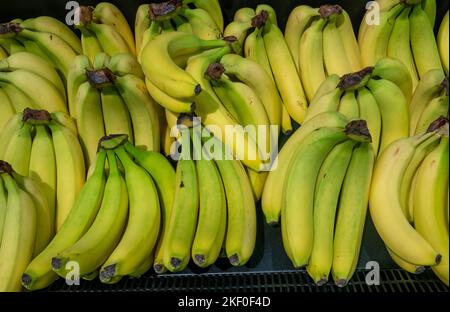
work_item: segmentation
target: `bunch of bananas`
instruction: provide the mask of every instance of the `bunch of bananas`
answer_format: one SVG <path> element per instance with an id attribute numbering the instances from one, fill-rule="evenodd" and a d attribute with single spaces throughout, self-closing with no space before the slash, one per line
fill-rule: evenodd
<path id="1" fill-rule="evenodd" d="M 289 139 L 279 155 L 279 161 L 282 167 L 270 173 L 263 197 L 263 207 L 268 223 L 276 223 L 281 212 L 281 228 L 284 247 L 295 268 L 306 267 L 309 274 L 318 285 L 326 284 L 330 270 L 336 283 L 339 287 L 345 286 L 353 275 L 357 265 L 366 215 L 374 158 L 374 152 L 370 145 L 371 137 L 365 120 L 348 121 L 346 117 L 338 112 L 324 112 L 308 121 Z M 277 185 L 277 190 L 270 189 Z"/>
<path id="2" fill-rule="evenodd" d="M 43 250 L 54 235 L 52 212 L 45 193 L 45 186 L 38 181 L 31 178 L 20 175 L 14 171 L 9 163 L 0 160 L 0 241 L 1 245 L 0 254 L 0 292 L 21 291 L 20 279 L 21 275 L 34 256 L 38 254 Z"/>
<path id="3" fill-rule="evenodd" d="M 291 118 L 300 124 L 303 122 L 308 104 L 299 75 L 285 39 L 282 32 L 278 26 L 276 13 L 272 7 L 263 4 L 257 6 L 255 10 L 251 8 L 242 8 L 235 13 L 234 21 L 227 26 L 224 32 L 224 36 L 232 36 L 237 38 L 243 49 L 242 53 L 246 58 L 259 64 L 266 72 L 278 89 L 282 101 L 281 106 L 277 106 L 275 110 L 269 111 L 269 115 L 272 119 L 273 124 L 277 125 L 281 125 L 283 132 L 289 134 L 293 129 Z"/>
<path id="4" fill-rule="evenodd" d="M 29 109 L 25 109 L 23 113 L 17 113 L 8 121 L 0 135 L 0 159 L 8 162 L 18 174 L 31 177 L 43 183 L 45 196 L 47 197 L 51 214 L 51 231 L 54 231 L 54 223 L 57 231 L 60 227 L 69 213 L 73 203 L 85 181 L 85 165 L 82 150 L 77 137 L 76 126 L 71 118 L 62 112 L 52 113 Z"/>
<path id="5" fill-rule="evenodd" d="M 387 247 L 394 261 L 405 270 L 414 273 L 422 273 L 425 266 L 430 266 L 437 276 L 448 286 L 449 282 L 449 240 L 448 223 L 449 156 L 448 119 L 444 117 L 440 117 L 430 125 L 426 132 L 415 136 L 399 140 L 390 145 L 380 156 L 375 166 L 370 196 L 370 210 L 373 221 L 377 230 Z"/>
<path id="6" fill-rule="evenodd" d="M 438 69 L 442 70 L 442 65 L 436 40 L 433 32 L 436 15 L 436 0 L 377 0 L 381 10 L 380 18 L 380 24 L 378 25 L 371 19 L 369 10 L 363 18 L 359 31 L 359 36 L 358 40 L 361 51 L 361 57 L 363 66 L 373 66 L 379 59 L 387 56 L 398 59 L 403 62 L 407 68 L 412 80 L 414 89 L 427 72 L 433 69 Z"/>
<path id="7" fill-rule="evenodd" d="M 36 109 L 44 109 L 50 112 L 67 112 L 65 86 L 54 67 L 44 59 L 34 54 L 27 52 L 18 52 L 7 57 L 0 61 L 0 132 L 8 121 L 15 113 L 22 112 L 25 108 L 30 107 Z"/>
<path id="8" fill-rule="evenodd" d="M 23 21 L 19 19 L 14 20 L 8 23 L 0 24 L 0 45 L 5 52 L 9 55 L 25 51 L 38 55 L 52 64 L 63 78 L 67 79 L 69 68 L 73 60 L 77 55 L 82 53 L 80 39 L 63 23 L 53 17 L 45 16 L 35 17 Z"/>
<path id="9" fill-rule="evenodd" d="M 81 55 L 76 57 L 70 69 L 68 83 L 68 98 L 70 114 L 76 120 L 78 132 L 83 149 L 87 166 L 92 163 L 97 151 L 98 140 L 106 135 L 117 133 L 127 134 L 132 142 L 137 146 L 145 150 L 159 151 L 160 145 L 160 132 L 158 106 L 149 95 L 146 88 L 142 71 L 140 66 L 131 54 L 117 54 L 111 58 L 105 52 L 95 55 L 94 62 L 90 62 L 87 56 Z"/>
<path id="10" fill-rule="evenodd" d="M 165 2 L 159 3 L 144 4 L 139 7 L 136 15 L 135 24 L 135 33 L 136 51 L 140 62 L 142 58 L 142 49 L 153 39 L 163 33 L 178 31 L 193 34 L 204 40 L 209 40 L 222 38 L 224 23 L 221 7 L 218 0 L 170 0 Z"/>
<path id="11" fill-rule="evenodd" d="M 436 69 L 430 71 L 422 78 L 415 91 L 409 108 L 410 112 L 410 135 L 412 136 L 424 133 L 432 122 L 441 116 L 448 116 L 449 110 L 449 77 L 444 77 L 442 70 Z"/>
<path id="12" fill-rule="evenodd" d="M 111 56 L 121 53 L 128 53 L 134 55 L 136 54 L 133 34 L 129 25 L 126 19 L 120 10 L 113 4 L 106 2 L 100 2 L 94 7 L 80 6 L 78 10 L 79 16 L 79 22 L 75 27 L 79 29 L 81 33 L 81 45 L 83 54 L 87 56 L 92 62 L 97 54 L 104 52 Z"/>
<path id="13" fill-rule="evenodd" d="M 446 15 L 445 15 L 440 27 L 437 39 L 438 46 L 442 64 L 447 75 L 449 74 L 449 11 L 447 11 Z"/>
<path id="14" fill-rule="evenodd" d="M 350 72 L 356 72 L 362 68 L 359 48 L 357 42 L 349 15 L 338 5 L 324 5 L 319 8 L 313 8 L 305 5 L 301 5 L 293 10 L 289 17 L 286 27 L 285 34 L 286 39 L 300 74 L 308 100 L 311 101 L 322 82 L 329 76 L 335 74 L 341 76 Z"/>
<path id="15" fill-rule="evenodd" d="M 375 154 L 379 153 L 395 140 L 409 136 L 409 117 L 408 108 L 412 95 L 412 83 L 406 67 L 398 59 L 384 58 L 378 61 L 374 67 L 368 67 L 358 72 L 344 75 L 340 78 L 336 75 L 332 75 L 325 80 L 319 88 L 310 104 L 305 120 L 309 120 L 321 112 L 330 111 L 339 111 L 351 120 L 360 118 L 366 120 L 372 136 L 372 144 Z"/>

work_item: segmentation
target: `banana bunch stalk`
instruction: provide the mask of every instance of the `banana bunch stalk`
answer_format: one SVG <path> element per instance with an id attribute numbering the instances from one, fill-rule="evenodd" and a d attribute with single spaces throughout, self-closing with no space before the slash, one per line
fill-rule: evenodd
<path id="1" fill-rule="evenodd" d="M 449 72 L 449 11 L 447 11 L 446 15 L 445 15 L 443 20 L 442 20 L 437 39 L 438 46 L 442 64 L 445 71 L 448 76 Z"/>
<path id="2" fill-rule="evenodd" d="M 46 196 L 45 188 L 44 184 L 34 179 L 20 175 L 14 171 L 11 165 L 4 161 L 0 161 L 0 241 L 1 245 L 0 254 L 0 291 L 5 292 L 17 292 L 22 290 L 21 279 L 22 274 L 34 256 L 40 253 L 47 245 L 54 235 L 54 224 L 53 213 Z"/>
<path id="3" fill-rule="evenodd" d="M 402 61 L 407 68 L 412 80 L 414 89 L 427 72 L 433 69 L 443 70 L 443 64 L 440 57 L 437 42 L 433 32 L 436 15 L 436 0 L 423 0 L 421 1 L 409 0 L 402 1 L 398 0 L 390 0 L 384 1 L 376 0 L 381 6 L 380 24 L 376 25 L 370 19 L 371 12 L 369 10 L 363 18 L 359 31 L 359 45 L 361 52 L 361 57 L 363 66 L 373 66 L 381 58 L 388 56 Z M 442 44 L 448 43 L 448 38 L 447 41 L 441 39 Z"/>
<path id="4" fill-rule="evenodd" d="M 410 114 L 410 135 L 413 136 L 426 132 L 430 124 L 440 116 L 448 117 L 449 109 L 449 77 L 444 77 L 443 72 L 439 68 L 428 72 L 419 83 L 416 89 L 409 108 Z"/>
<path id="5" fill-rule="evenodd" d="M 223 17 L 220 5 L 218 0 L 170 0 L 165 2 L 159 3 L 144 4 L 139 7 L 136 15 L 135 24 L 135 40 L 136 44 L 135 48 L 140 62 L 142 61 L 142 50 L 148 43 L 161 34 L 164 33 L 177 31 L 196 35 L 200 38 L 206 40 L 220 39 L 222 36 L 224 25 Z"/>
<path id="6" fill-rule="evenodd" d="M 308 101 L 312 101 L 316 92 L 324 80 L 328 77 L 335 74 L 341 76 L 350 72 L 355 72 L 362 69 L 359 47 L 355 36 L 350 18 L 347 12 L 338 5 L 323 5 L 319 8 L 313 8 L 306 5 L 302 5 L 295 8 L 291 13 L 288 19 L 285 32 L 285 38 L 301 78 Z"/>
<path id="7" fill-rule="evenodd" d="M 130 27 L 124 15 L 116 6 L 111 3 L 105 2 L 101 2 L 94 7 L 81 6 L 78 11 L 80 17 L 79 22 L 75 27 L 79 29 L 81 33 L 81 40 L 82 54 L 87 56 L 92 62 L 97 54 L 104 52 L 112 56 L 122 53 L 126 53 L 136 55 L 134 37 Z"/>
<path id="8" fill-rule="evenodd" d="M 117 133 L 127 134 L 132 142 L 137 146 L 145 150 L 159 151 L 160 145 L 160 132 L 158 107 L 147 91 L 144 80 L 144 76 L 140 66 L 132 55 L 124 53 L 111 57 L 103 52 L 96 55 L 92 64 L 86 55 L 77 56 L 69 72 L 68 89 L 68 99 L 71 116 L 76 120 L 79 135 L 83 149 L 87 166 L 91 164 L 96 156 L 98 140 L 106 135 Z"/>
<path id="9" fill-rule="evenodd" d="M 269 222 L 277 222 L 281 213 L 281 229 L 284 248 L 295 268 L 306 267 L 309 274 L 318 285 L 326 284 L 331 271 L 335 282 L 340 287 L 345 286 L 351 278 L 358 262 L 367 209 L 374 158 L 374 152 L 370 145 L 371 137 L 365 120 L 356 120 L 348 122 L 342 114 L 335 112 L 325 112 L 313 118 L 297 131 L 287 143 L 285 148 L 289 155 L 281 152 L 279 161 L 289 161 L 281 169 L 287 173 L 279 176 L 276 170 L 272 172 L 263 196 L 263 208 Z M 274 185 L 272 174 L 276 175 L 278 188 L 276 192 L 267 188 L 268 185 Z"/>
<path id="10" fill-rule="evenodd" d="M 429 126 L 425 133 L 395 141 L 382 153 L 375 166 L 370 196 L 370 212 L 376 228 L 387 247 L 394 261 L 402 268 L 413 273 L 423 272 L 423 268 L 429 266 L 444 284 L 449 285 L 449 249 L 448 216 L 449 160 L 448 118 L 440 117 Z"/>
<path id="11" fill-rule="evenodd" d="M 0 24 L 0 45 L 2 50 L 8 55 L 12 55 L 16 53 L 25 51 L 36 55 L 42 58 L 52 65 L 64 79 L 67 79 L 69 68 L 76 55 L 83 53 L 80 40 L 73 31 L 68 28 L 64 23 L 52 17 L 46 16 L 35 17 L 23 21 L 19 19 L 6 23 Z M 48 70 L 38 72 L 42 75 L 50 75 Z M 37 88 L 37 84 L 30 84 Z M 51 78 L 49 82 L 54 82 Z M 26 82 L 29 79 L 25 78 Z"/>
<path id="12" fill-rule="evenodd" d="M 63 113 L 50 113 L 40 110 L 25 109 L 23 113 L 17 113 L 8 121 L 0 135 L 0 158 L 10 163 L 16 172 L 24 176 L 29 176 L 43 183 L 44 193 L 47 199 L 51 216 L 51 231 L 58 231 L 69 213 L 73 203 L 85 181 L 85 166 L 81 146 L 77 138 L 76 125 L 70 117 Z"/>
<path id="13" fill-rule="evenodd" d="M 0 60 L 0 132 L 8 120 L 16 113 L 22 112 L 25 108 L 44 109 L 50 112 L 62 112 L 67 113 L 68 109 L 66 103 L 66 92 L 65 85 L 58 74 L 57 70 L 45 59 L 35 54 L 27 52 L 17 52 Z"/>
<path id="14" fill-rule="evenodd" d="M 146 272 L 151 267 L 159 233 L 161 217 L 166 218 L 171 207 L 175 191 L 174 179 L 175 173 L 168 160 L 157 152 L 144 152 L 130 143 L 126 135 L 112 135 L 100 139 L 98 153 L 90 169 L 86 183 L 73 204 L 71 211 L 60 230 L 43 251 L 36 256 L 26 269 L 21 278 L 23 286 L 30 290 L 44 289 L 60 276 L 65 278 L 69 272 L 66 264 L 71 261 L 78 263 L 81 277 L 89 281 L 97 277 L 101 282 L 109 284 L 116 283 L 125 275 L 138 277 Z"/>
<path id="15" fill-rule="evenodd" d="M 336 75 L 332 75 L 325 80 L 319 88 L 310 104 L 305 120 L 309 121 L 320 113 L 328 111 L 338 111 L 350 119 L 361 119 L 366 120 L 372 137 L 372 146 L 376 155 L 382 152 L 389 144 L 398 139 L 409 136 L 409 105 L 412 95 L 412 82 L 404 64 L 396 59 L 384 58 L 377 62 L 374 67 L 368 67 L 358 72 L 344 75 L 340 78 Z"/>

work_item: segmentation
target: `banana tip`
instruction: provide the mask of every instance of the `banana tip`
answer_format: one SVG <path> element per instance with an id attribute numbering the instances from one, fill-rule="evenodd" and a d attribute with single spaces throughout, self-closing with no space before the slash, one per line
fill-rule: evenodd
<path id="1" fill-rule="evenodd" d="M 327 285 L 328 280 L 326 278 L 322 278 L 316 282 L 316 285 L 320 287 L 325 285 L 326 283 Z"/>
<path id="2" fill-rule="evenodd" d="M 336 285 L 340 288 L 341 288 L 345 287 L 348 283 L 348 280 L 344 279 L 339 279 L 336 281 Z"/>
<path id="3" fill-rule="evenodd" d="M 202 255 L 198 254 L 194 256 L 194 262 L 199 266 L 201 266 L 205 264 L 206 260 L 204 255 Z"/>
<path id="4" fill-rule="evenodd" d="M 439 265 L 441 263 L 442 259 L 442 255 L 438 254 L 435 259 L 436 265 Z"/>
<path id="5" fill-rule="evenodd" d="M 58 258 L 54 257 L 53 259 L 52 257 L 51 263 L 53 270 L 59 270 L 61 268 L 62 264 L 61 260 Z"/>
<path id="6" fill-rule="evenodd" d="M 230 263 L 234 266 L 235 266 L 239 265 L 240 261 L 239 256 L 236 254 L 235 254 L 229 257 L 229 259 Z"/>
<path id="7" fill-rule="evenodd" d="M 153 268 L 154 268 L 154 270 L 157 274 L 161 274 L 164 273 L 164 266 L 161 264 L 155 264 Z"/>
<path id="8" fill-rule="evenodd" d="M 31 276 L 25 273 L 25 274 L 22 275 L 21 280 L 22 283 L 25 287 L 31 284 L 32 280 Z"/>
<path id="9" fill-rule="evenodd" d="M 417 274 L 421 274 L 425 272 L 426 270 L 427 269 L 423 266 L 419 266 L 421 267 L 417 267 L 415 273 L 415 274 L 419 275 Z"/>
<path id="10" fill-rule="evenodd" d="M 180 266 L 182 262 L 182 260 L 178 258 L 172 257 L 170 261 L 170 263 L 173 268 L 174 269 L 178 269 Z"/>
<path id="11" fill-rule="evenodd" d="M 103 282 L 107 282 L 111 280 L 115 274 L 116 272 L 115 267 L 116 269 L 116 265 L 114 264 L 106 266 L 102 269 L 99 275 L 101 281 Z"/>

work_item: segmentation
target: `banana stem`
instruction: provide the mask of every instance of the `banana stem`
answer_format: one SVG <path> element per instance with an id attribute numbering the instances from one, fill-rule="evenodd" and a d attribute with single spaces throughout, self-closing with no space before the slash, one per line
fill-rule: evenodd
<path id="1" fill-rule="evenodd" d="M 259 29 L 263 27 L 267 22 L 269 18 L 269 14 L 266 10 L 262 10 L 260 13 L 251 19 L 251 26 Z"/>
<path id="2" fill-rule="evenodd" d="M 98 149 L 102 148 L 106 150 L 113 150 L 118 148 L 122 146 L 128 142 L 128 135 L 126 134 L 111 134 L 113 135 L 109 135 L 102 137 L 99 141 Z"/>
<path id="3" fill-rule="evenodd" d="M 342 14 L 343 10 L 343 8 L 342 7 L 338 5 L 334 5 L 326 4 L 327 5 L 322 5 L 319 9 L 319 13 L 322 18 L 328 20 L 333 19 L 339 15 Z"/>
<path id="4" fill-rule="evenodd" d="M 225 72 L 225 67 L 220 63 L 214 63 L 209 65 L 207 70 L 206 72 L 206 76 L 212 80 L 217 81 L 215 80 L 220 80 L 222 76 Z"/>
<path id="5" fill-rule="evenodd" d="M 0 174 L 4 174 L 3 173 L 11 175 L 15 172 L 14 171 L 12 167 L 8 162 L 1 160 L 0 161 Z"/>
<path id="6" fill-rule="evenodd" d="M 88 80 L 91 84 L 92 85 L 98 89 L 100 89 L 114 85 L 114 81 L 116 80 L 116 76 L 112 73 L 112 71 L 107 68 L 101 68 L 103 69 L 95 70 L 90 70 L 86 69 L 86 75 L 88 79 Z"/>
<path id="7" fill-rule="evenodd" d="M 171 19 L 174 15 L 177 15 L 182 7 L 183 3 L 181 0 L 171 0 L 166 2 L 158 3 L 151 3 L 149 6 L 149 16 L 152 21 L 163 21 Z"/>
<path id="8" fill-rule="evenodd" d="M 17 23 L 13 23 L 11 22 L 9 23 L 1 23 L 0 26 L 0 39 L 4 39 L 13 38 L 24 29 Z"/>
<path id="9" fill-rule="evenodd" d="M 372 138 L 368 128 L 367 123 L 365 120 L 355 120 L 350 122 L 346 125 L 346 126 L 344 131 L 347 136 L 353 140 L 364 143 L 368 143 L 372 142 Z"/>
<path id="10" fill-rule="evenodd" d="M 26 108 L 23 112 L 23 116 L 22 118 L 23 122 L 26 122 L 32 125 L 45 125 L 49 124 L 52 119 L 51 115 L 48 111 L 44 110 L 35 110 L 30 108 Z"/>
<path id="11" fill-rule="evenodd" d="M 374 69 L 374 67 L 367 67 L 357 72 L 347 74 L 341 77 L 341 78 L 337 86 L 337 87 L 343 91 L 349 91 L 356 90 L 360 88 L 365 86 L 367 84 L 371 77 Z"/>
<path id="12" fill-rule="evenodd" d="M 449 129 L 449 119 L 443 116 L 440 116 L 438 119 L 431 123 L 427 131 L 427 133 L 434 132 L 444 135 L 447 135 L 448 137 Z"/>

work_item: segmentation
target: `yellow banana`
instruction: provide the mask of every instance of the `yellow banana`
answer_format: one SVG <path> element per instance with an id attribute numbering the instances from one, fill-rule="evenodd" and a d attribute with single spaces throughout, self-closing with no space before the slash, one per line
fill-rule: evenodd
<path id="1" fill-rule="evenodd" d="M 28 175 L 31 148 L 32 146 L 32 134 L 31 136 L 32 127 L 28 123 L 24 123 L 21 128 L 14 132 L 10 138 L 8 138 L 9 142 L 8 146 L 2 158 L 4 160 L 11 164 L 13 170 L 21 175 L 26 176 Z"/>
<path id="2" fill-rule="evenodd" d="M 372 140 L 371 144 L 373 148 L 375 155 L 379 154 L 378 153 L 380 142 L 380 138 L 382 130 L 382 118 L 380 110 L 377 102 L 372 94 L 366 87 L 358 89 L 357 94 L 357 98 L 359 110 L 359 119 L 366 120 L 370 134 L 371 134 Z"/>
<path id="3" fill-rule="evenodd" d="M 437 38 L 437 41 L 441 59 L 442 64 L 445 71 L 448 76 L 449 72 L 449 19 L 449 12 L 448 10 L 442 21 L 439 30 Z"/>
<path id="4" fill-rule="evenodd" d="M 11 102 L 11 101 L 7 93 L 0 86 L 0 133 L 3 129 L 3 128 L 14 115 L 15 113 L 14 107 Z"/>
<path id="5" fill-rule="evenodd" d="M 135 50 L 138 56 L 142 48 L 144 33 L 150 26 L 152 22 L 150 19 L 149 15 L 150 5 L 148 4 L 143 4 L 138 7 L 136 14 L 134 31 L 135 35 L 134 42 L 135 40 Z"/>

